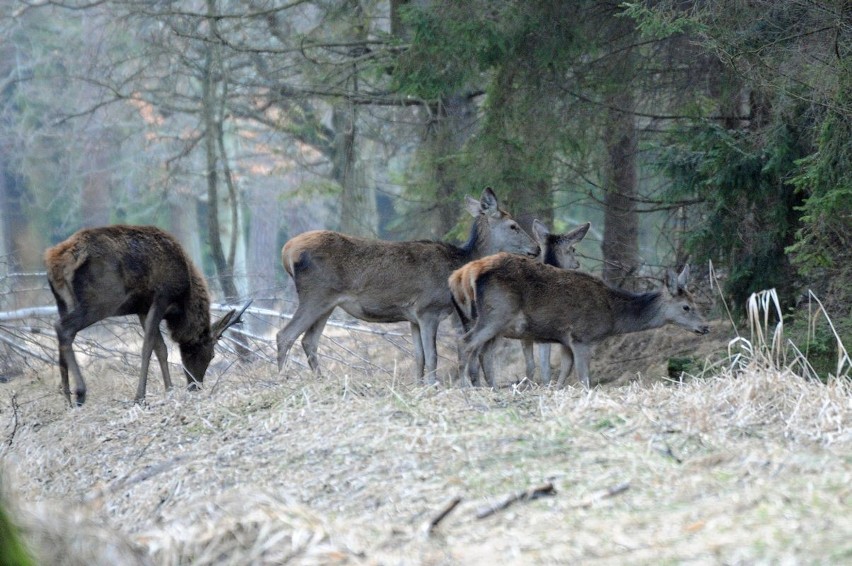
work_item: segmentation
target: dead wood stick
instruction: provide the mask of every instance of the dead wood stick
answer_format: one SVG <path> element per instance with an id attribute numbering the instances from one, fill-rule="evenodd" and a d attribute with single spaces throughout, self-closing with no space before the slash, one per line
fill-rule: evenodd
<path id="1" fill-rule="evenodd" d="M 16 393 L 13 392 L 11 396 L 11 403 L 13 411 L 14 422 L 13 423 L 13 428 L 7 439 L 7 444 L 12 447 L 13 440 L 16 433 L 19 425 L 18 412 L 19 405 L 18 405 Z"/>
<path id="2" fill-rule="evenodd" d="M 596 501 L 616 496 L 626 491 L 630 488 L 630 482 L 626 481 L 611 487 L 591 497 L 577 505 L 577 507 L 586 508 L 591 507 Z"/>
<path id="3" fill-rule="evenodd" d="M 482 519 L 508 507 L 516 502 L 533 500 L 548 495 L 555 495 L 556 491 L 552 483 L 550 482 L 510 495 L 493 505 L 481 507 L 476 514 L 477 519 Z"/>
<path id="4" fill-rule="evenodd" d="M 425 523 L 423 531 L 428 535 L 457 507 L 462 500 L 462 496 L 457 496 L 452 499 L 433 517 Z"/>

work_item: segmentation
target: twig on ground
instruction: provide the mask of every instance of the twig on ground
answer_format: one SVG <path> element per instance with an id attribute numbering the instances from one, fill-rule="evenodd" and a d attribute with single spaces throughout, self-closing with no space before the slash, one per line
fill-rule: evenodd
<path id="1" fill-rule="evenodd" d="M 8 446 L 11 446 L 19 424 L 18 411 L 19 406 L 17 400 L 17 394 L 12 392 L 11 399 L 11 404 L 13 412 L 13 427 L 11 432 L 8 437 L 7 442 Z"/>
<path id="2" fill-rule="evenodd" d="M 591 507 L 595 502 L 615 496 L 625 492 L 630 488 L 630 480 L 611 487 L 591 497 L 577 505 L 577 507 L 584 508 Z"/>
<path id="3" fill-rule="evenodd" d="M 536 499 L 540 497 L 557 494 L 554 485 L 550 482 L 513 494 L 506 497 L 501 501 L 493 505 L 486 506 L 479 509 L 476 514 L 477 519 L 483 519 L 497 512 L 502 510 L 519 501 L 528 501 Z"/>
<path id="4" fill-rule="evenodd" d="M 462 496 L 457 496 L 452 499 L 434 516 L 428 521 L 424 525 L 423 531 L 427 536 L 431 534 L 436 527 L 457 507 L 462 500 Z"/>

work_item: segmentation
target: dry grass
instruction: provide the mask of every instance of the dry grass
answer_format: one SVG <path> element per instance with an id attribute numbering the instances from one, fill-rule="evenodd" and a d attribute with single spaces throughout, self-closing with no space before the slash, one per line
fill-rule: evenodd
<path id="1" fill-rule="evenodd" d="M 151 376 L 147 407 L 132 406 L 137 367 L 117 360 L 91 359 L 84 368 L 89 381 L 89 400 L 83 409 L 69 410 L 57 390 L 58 376 L 46 365 L 0 387 L 0 441 L 6 493 L 43 563 L 90 564 L 297 564 L 654 563 L 836 563 L 852 560 L 852 388 L 847 378 L 823 385 L 757 361 L 732 368 L 718 365 L 714 376 L 674 383 L 648 378 L 591 390 L 504 387 L 498 391 L 464 388 L 424 388 L 411 385 L 406 354 L 382 341 L 362 339 L 345 355 L 324 346 L 331 357 L 358 359 L 354 367 L 326 359 L 327 375 L 319 380 L 295 366 L 279 377 L 272 364 L 219 366 L 203 392 L 164 394 L 156 372 Z M 509 495 L 551 482 L 556 494 L 517 502 L 480 520 L 476 513 Z M 430 530 L 430 525 L 454 498 L 462 501 Z"/>

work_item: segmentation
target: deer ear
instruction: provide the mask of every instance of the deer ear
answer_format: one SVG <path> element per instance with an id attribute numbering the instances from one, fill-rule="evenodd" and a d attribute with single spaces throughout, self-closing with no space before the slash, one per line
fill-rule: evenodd
<path id="1" fill-rule="evenodd" d="M 221 318 L 212 325 L 211 330 L 211 334 L 213 335 L 214 341 L 218 341 L 221 337 L 225 330 L 232 324 L 231 321 L 236 313 L 235 309 L 228 312 Z"/>
<path id="2" fill-rule="evenodd" d="M 547 238 L 550 234 L 550 232 L 546 225 L 541 222 L 537 219 L 533 220 L 532 228 L 533 234 L 536 240 L 541 244 L 546 244 Z"/>
<path id="3" fill-rule="evenodd" d="M 681 272 L 677 277 L 677 287 L 679 291 L 686 290 L 688 281 L 689 273 L 689 266 L 690 265 L 686 264 Z"/>
<path id="4" fill-rule="evenodd" d="M 465 196 L 465 205 L 467 210 L 471 216 L 475 217 L 479 216 L 481 212 L 481 208 L 480 201 L 470 196 Z"/>
<path id="5" fill-rule="evenodd" d="M 668 269 L 666 273 L 666 287 L 670 295 L 677 295 L 678 291 L 677 284 L 677 277 L 676 273 L 672 270 Z"/>
<path id="6" fill-rule="evenodd" d="M 494 217 L 499 217 L 500 213 L 498 200 L 492 188 L 488 186 L 483 192 L 480 199 L 480 212 Z"/>
<path id="7" fill-rule="evenodd" d="M 574 243 L 581 241 L 585 237 L 591 226 L 591 222 L 584 223 L 585 224 L 566 234 L 563 239 Z"/>
<path id="8" fill-rule="evenodd" d="M 249 300 L 241 309 L 239 313 L 234 309 L 226 313 L 224 316 L 211 326 L 211 333 L 215 341 L 219 341 L 225 330 L 234 325 L 242 322 L 241 316 L 251 304 L 253 300 Z"/>

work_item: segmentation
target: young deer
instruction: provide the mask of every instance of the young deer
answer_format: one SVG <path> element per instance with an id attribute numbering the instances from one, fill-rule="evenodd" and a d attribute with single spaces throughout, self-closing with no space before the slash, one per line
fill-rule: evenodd
<path id="1" fill-rule="evenodd" d="M 170 235 L 156 227 L 115 225 L 106 227 L 83 229 L 57 245 L 46 250 L 44 257 L 50 286 L 56 301 L 60 318 L 55 325 L 59 344 L 59 361 L 63 393 L 70 404 L 69 370 L 74 376 L 76 405 L 85 403 L 86 387 L 73 351 L 73 341 L 80 330 L 108 317 L 136 314 L 144 329 L 141 372 L 135 400 L 140 403 L 145 397 L 148 368 L 152 351 L 156 353 L 166 389 L 172 388 L 167 362 L 167 348 L 159 329 L 160 321 L 165 319 L 172 337 L 179 345 L 185 373 L 191 390 L 201 383 L 214 353 L 214 346 L 225 330 L 238 322 L 247 305 L 238 314 L 233 309 L 211 326 L 208 291 L 203 278 L 177 241 Z"/>
<path id="2" fill-rule="evenodd" d="M 542 249 L 537 259 L 543 263 L 564 269 L 578 269 L 580 264 L 575 255 L 575 244 L 582 240 L 592 224 L 587 223 L 572 231 L 564 234 L 551 234 L 548 228 L 538 220 L 534 220 L 532 227 L 533 234 Z M 470 297 L 462 297 L 462 303 L 457 302 L 454 297 L 454 302 L 465 332 L 470 330 L 476 317 L 475 307 Z M 535 372 L 534 343 L 533 339 L 523 339 L 522 345 L 527 377 L 531 380 Z M 541 376 L 544 383 L 550 383 L 550 343 L 541 343 L 539 347 Z M 463 269 L 459 269 L 451 275 L 449 282 L 451 288 L 459 288 L 459 279 L 467 272 Z M 471 377 L 476 380 L 479 365 L 471 367 Z M 563 352 L 563 367 L 567 356 L 571 356 L 570 350 Z M 570 363 L 573 364 L 573 357 L 569 357 Z"/>
<path id="3" fill-rule="evenodd" d="M 577 269 L 581 266 L 575 256 L 575 245 L 584 238 L 591 226 L 588 222 L 577 228 L 565 234 L 552 234 L 544 224 L 535 219 L 533 226 L 533 233 L 542 250 L 539 259 L 545 264 L 564 269 Z M 541 343 L 539 347 L 539 364 L 542 383 L 546 385 L 550 383 L 551 379 L 550 357 L 551 343 Z M 525 338 L 522 343 L 527 378 L 532 379 L 535 372 L 535 365 L 533 341 Z M 565 364 L 573 365 L 573 357 L 571 352 L 563 347 L 561 364 L 564 368 Z M 570 361 L 566 360 L 570 356 Z"/>
<path id="4" fill-rule="evenodd" d="M 589 387 L 589 368 L 593 346 L 607 337 L 660 327 L 668 323 L 679 325 L 700 334 L 707 334 L 709 328 L 686 287 L 688 276 L 688 266 L 677 276 L 669 272 L 667 290 L 638 294 L 612 288 L 598 278 L 582 272 L 564 270 L 507 254 L 496 254 L 468 264 L 451 276 L 450 287 L 456 301 L 460 304 L 472 303 L 477 316 L 474 326 L 464 337 L 465 368 L 469 368 L 482 351 L 483 370 L 490 386 L 495 387 L 493 365 L 489 352 L 497 336 L 560 343 L 563 347 L 563 362 L 558 381 L 561 388 L 573 364 L 570 357 L 572 351 L 579 379 L 585 386 Z"/>
<path id="5" fill-rule="evenodd" d="M 434 241 L 393 242 L 361 239 L 330 231 L 311 231 L 292 238 L 282 248 L 282 262 L 285 270 L 294 279 L 299 299 L 299 305 L 292 319 L 277 335 L 279 372 L 283 366 L 296 339 L 303 334 L 302 345 L 311 368 L 318 373 L 317 345 L 326 321 L 337 306 L 360 320 L 385 323 L 408 321 L 412 332 L 416 360 L 415 377 L 435 382 L 437 362 L 436 337 L 439 322 L 453 310 L 447 279 L 452 271 L 477 258 L 501 251 L 537 256 L 540 248 L 499 205 L 492 188 L 485 188 L 479 200 L 467 197 L 467 210 L 475 218 L 468 242 L 462 247 Z"/>

